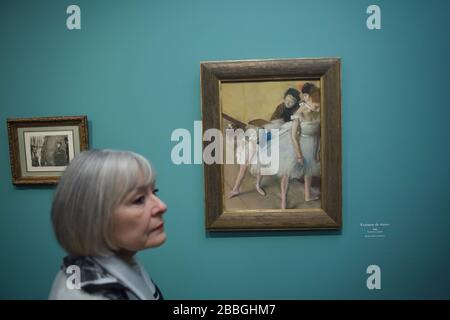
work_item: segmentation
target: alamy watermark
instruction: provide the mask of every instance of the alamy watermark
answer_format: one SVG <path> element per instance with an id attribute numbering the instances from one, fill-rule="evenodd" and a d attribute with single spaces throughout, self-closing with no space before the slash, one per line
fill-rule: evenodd
<path id="1" fill-rule="evenodd" d="M 66 20 L 66 26 L 68 30 L 81 30 L 81 9 L 79 5 L 73 4 L 68 6 L 66 10 L 66 14 L 70 14 L 69 15 Z M 366 12 L 370 16 L 366 20 L 366 25 L 369 30 L 381 30 L 381 10 L 380 6 L 372 4 L 367 7 Z"/>
<path id="2" fill-rule="evenodd" d="M 66 280 L 66 287 L 70 290 L 80 290 L 81 288 L 81 271 L 79 266 L 75 265 L 71 265 L 66 268 L 65 272 L 68 276 Z"/>
<path id="3" fill-rule="evenodd" d="M 259 171 L 263 175 L 272 175 L 277 173 L 279 166 L 279 129 L 261 129 L 250 128 L 245 131 L 241 129 L 226 128 L 224 137 L 221 130 L 214 128 L 206 129 L 202 136 L 202 121 L 194 121 L 194 158 L 191 153 L 192 143 L 192 137 L 189 130 L 182 128 L 175 129 L 171 135 L 171 141 L 178 143 L 172 148 L 171 157 L 172 162 L 177 165 L 184 164 L 229 164 L 252 165 L 258 166 Z M 203 142 L 210 142 L 202 148 Z"/>
<path id="4" fill-rule="evenodd" d="M 369 290 L 381 290 L 381 268 L 377 265 L 369 265 L 366 270 L 366 273 L 370 275 L 369 276 L 366 281 L 366 285 Z"/>

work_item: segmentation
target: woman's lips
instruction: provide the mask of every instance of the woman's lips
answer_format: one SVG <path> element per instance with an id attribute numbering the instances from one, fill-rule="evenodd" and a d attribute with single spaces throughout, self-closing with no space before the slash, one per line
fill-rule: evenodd
<path id="1" fill-rule="evenodd" d="M 154 230 L 156 231 L 157 230 L 163 229 L 164 225 L 163 221 L 161 224 L 157 226 Z"/>

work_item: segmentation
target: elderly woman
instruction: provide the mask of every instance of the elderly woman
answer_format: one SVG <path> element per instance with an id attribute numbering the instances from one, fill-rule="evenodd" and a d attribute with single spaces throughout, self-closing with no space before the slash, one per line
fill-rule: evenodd
<path id="1" fill-rule="evenodd" d="M 61 178 L 54 197 L 51 215 L 53 226 L 58 242 L 67 251 L 68 256 L 64 258 L 61 270 L 57 275 L 50 293 L 49 299 L 99 299 L 150 300 L 161 299 L 163 295 L 134 256 L 140 250 L 161 246 L 166 240 L 163 221 L 163 215 L 168 207 L 156 196 L 154 172 L 146 159 L 140 155 L 125 151 L 101 150 L 84 151 L 73 159 Z"/>

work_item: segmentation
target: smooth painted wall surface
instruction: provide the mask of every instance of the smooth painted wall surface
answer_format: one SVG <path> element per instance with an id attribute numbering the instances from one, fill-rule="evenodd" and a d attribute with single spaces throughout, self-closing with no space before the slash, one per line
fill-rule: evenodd
<path id="1" fill-rule="evenodd" d="M 54 187 L 14 187 L 11 182 L 6 119 L 12 117 L 88 115 L 91 148 L 131 149 L 150 158 L 157 171 L 160 194 L 170 207 L 166 217 L 167 242 L 163 247 L 141 253 L 139 257 L 168 299 L 213 299 L 396 298 L 450 298 L 450 241 L 449 98 L 450 51 L 449 32 L 450 2 L 444 0 L 416 1 L 396 0 L 358 1 L 251 0 L 69 1 L 2 1 L 0 5 L 0 121 L 3 127 L 0 132 L 0 299 L 46 299 L 63 254 L 54 239 L 48 218 Z M 174 165 L 171 161 L 171 132 L 178 127 L 193 131 L 193 122 L 200 119 L 200 61 L 302 57 L 342 57 L 343 157 L 343 228 L 341 232 L 238 233 L 213 235 L 205 233 L 202 165 Z M 366 8 L 375 2 L 382 9 L 382 30 L 372 32 L 366 28 Z M 66 27 L 66 7 L 74 2 L 81 7 L 82 30 L 69 32 Z M 381 266 L 382 289 L 369 291 L 366 286 L 366 267 L 372 264 Z M 383 238 L 365 238 L 360 223 L 390 223 Z"/>

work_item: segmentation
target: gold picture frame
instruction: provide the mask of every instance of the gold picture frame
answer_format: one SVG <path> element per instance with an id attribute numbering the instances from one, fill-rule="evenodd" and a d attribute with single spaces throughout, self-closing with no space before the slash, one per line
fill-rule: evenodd
<path id="1" fill-rule="evenodd" d="M 225 192 L 226 186 L 225 164 L 204 164 L 205 208 L 205 227 L 207 231 L 245 231 L 268 230 L 336 230 L 342 228 L 342 184 L 341 125 L 341 60 L 337 58 L 315 58 L 307 59 L 223 61 L 201 62 L 201 94 L 203 134 L 209 129 L 225 130 L 225 121 L 234 120 L 231 126 L 240 127 L 250 124 L 238 117 L 234 119 L 224 112 L 225 108 L 233 109 L 224 104 L 227 96 L 233 97 L 233 94 L 228 95 L 225 89 L 236 83 L 239 90 L 249 92 L 239 87 L 243 85 L 254 85 L 257 89 L 260 84 L 268 85 L 269 89 L 298 83 L 315 82 L 320 88 L 320 161 L 321 173 L 320 180 L 321 194 L 317 207 L 293 208 L 282 209 L 278 208 L 255 208 L 251 207 L 232 209 L 226 206 L 228 200 Z M 207 147 L 210 142 L 203 141 L 203 148 Z M 277 200 L 277 194 L 272 195 Z"/>
<path id="2" fill-rule="evenodd" d="M 78 154 L 88 148 L 88 123 L 87 116 L 42 117 L 7 119 L 8 136 L 9 140 L 10 161 L 12 176 L 12 183 L 16 185 L 49 185 L 56 184 L 69 162 Z"/>

